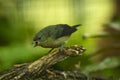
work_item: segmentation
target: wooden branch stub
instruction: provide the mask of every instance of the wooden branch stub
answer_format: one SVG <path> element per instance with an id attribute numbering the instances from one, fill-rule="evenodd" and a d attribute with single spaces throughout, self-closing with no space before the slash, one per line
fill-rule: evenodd
<path id="1" fill-rule="evenodd" d="M 64 48 L 62 52 L 59 50 L 55 50 L 49 53 L 37 60 L 31 63 L 22 64 L 15 66 L 9 70 L 3 71 L 5 72 L 0 73 L 0 80 L 25 80 L 29 78 L 31 79 L 33 78 L 40 77 L 41 73 L 56 63 L 61 61 L 69 57 L 76 56 L 78 56 L 82 54 L 85 50 L 86 49 L 80 46 L 74 45 L 76 46 L 66 47 Z"/>

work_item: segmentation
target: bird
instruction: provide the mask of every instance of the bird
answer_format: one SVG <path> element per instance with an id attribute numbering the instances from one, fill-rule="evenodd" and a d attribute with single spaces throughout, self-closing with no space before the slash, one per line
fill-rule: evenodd
<path id="1" fill-rule="evenodd" d="M 65 44 L 68 40 L 72 34 L 73 33 L 76 31 L 77 31 L 77 27 L 80 26 L 81 26 L 81 24 L 77 24 L 77 25 L 70 26 L 67 24 L 57 24 L 55 25 L 50 25 L 42 29 L 34 36 L 33 41 L 34 47 L 39 46 L 43 47 L 44 48 L 50 48 L 52 49 L 48 52 L 50 52 L 55 48 L 60 48 L 61 52 L 62 50 L 63 49 Z"/>

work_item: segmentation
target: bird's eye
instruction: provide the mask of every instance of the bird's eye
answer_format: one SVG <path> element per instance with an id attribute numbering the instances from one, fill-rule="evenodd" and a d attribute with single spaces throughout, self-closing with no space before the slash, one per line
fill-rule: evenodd
<path id="1" fill-rule="evenodd" d="M 38 41 L 36 41 L 35 44 L 38 44 Z"/>
<path id="2" fill-rule="evenodd" d="M 39 42 L 38 41 L 34 41 L 34 47 L 38 46 L 39 44 Z"/>

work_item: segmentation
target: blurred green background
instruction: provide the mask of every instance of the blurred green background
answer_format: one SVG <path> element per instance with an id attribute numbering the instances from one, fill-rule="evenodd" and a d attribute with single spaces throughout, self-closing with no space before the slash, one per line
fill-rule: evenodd
<path id="1" fill-rule="evenodd" d="M 86 51 L 83 55 L 78 57 L 70 58 L 56 65 L 55 67 L 66 70 L 67 69 L 71 70 L 76 68 L 80 69 L 83 73 L 95 76 L 99 76 L 110 77 L 120 78 L 120 7 L 119 5 L 120 1 L 118 0 L 0 0 L 0 71 L 6 70 L 16 64 L 31 62 L 39 58 L 45 54 L 49 51 L 49 49 L 38 47 L 34 48 L 32 42 L 32 40 L 34 36 L 38 31 L 46 26 L 56 24 L 70 24 L 68 25 L 82 24 L 82 26 L 78 28 L 78 31 L 73 34 L 70 38 L 66 46 L 76 45 L 80 45 L 84 46 L 87 50 Z"/>

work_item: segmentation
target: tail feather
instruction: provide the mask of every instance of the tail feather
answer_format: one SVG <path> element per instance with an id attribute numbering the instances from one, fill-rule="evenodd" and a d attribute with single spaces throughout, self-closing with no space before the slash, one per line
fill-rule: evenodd
<path id="1" fill-rule="evenodd" d="M 76 31 L 78 26 L 81 26 L 81 24 L 77 24 L 77 25 L 72 26 L 70 32 L 71 33 L 75 32 Z"/>
<path id="2" fill-rule="evenodd" d="M 77 27 L 82 25 L 83 24 L 79 24 L 71 26 L 76 29 Z"/>

